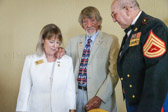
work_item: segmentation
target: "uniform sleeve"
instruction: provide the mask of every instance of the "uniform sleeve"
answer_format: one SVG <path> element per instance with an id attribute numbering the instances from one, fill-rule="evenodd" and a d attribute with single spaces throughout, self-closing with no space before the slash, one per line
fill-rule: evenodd
<path id="1" fill-rule="evenodd" d="M 149 34 L 147 35 L 147 39 L 144 45 L 143 46 L 143 52 L 146 65 L 145 77 L 144 81 L 144 85 L 142 94 L 139 107 L 138 112 L 160 112 L 168 92 L 168 54 L 167 49 L 168 51 L 168 31 L 167 27 L 163 24 L 155 24 L 155 26 L 151 29 Z"/>
<path id="2" fill-rule="evenodd" d="M 30 70 L 29 72 L 30 68 L 30 61 L 29 57 L 26 57 L 22 73 L 20 85 L 20 88 L 18 96 L 17 103 L 16 111 L 27 111 L 27 108 L 29 96 L 31 89 L 32 84 L 30 74 Z"/>
<path id="3" fill-rule="evenodd" d="M 111 45 L 110 54 L 109 52 L 109 57 L 108 62 L 109 60 L 108 68 L 108 72 L 107 77 L 103 84 L 98 92 L 96 96 L 97 96 L 103 100 L 103 102 L 106 102 L 108 100 L 109 96 L 111 96 L 113 93 L 115 87 L 117 83 L 119 78 L 118 79 L 117 66 L 117 58 L 119 50 L 119 45 L 117 37 L 114 37 L 113 35 L 113 41 Z"/>
<path id="4" fill-rule="evenodd" d="M 68 82 L 67 94 L 68 96 L 68 101 L 70 105 L 70 109 L 76 109 L 76 97 L 75 82 L 75 77 L 73 71 L 73 67 L 72 60 L 70 57 L 70 62 L 69 66 L 70 66 L 69 70 L 69 74 L 68 77 L 69 75 Z"/>

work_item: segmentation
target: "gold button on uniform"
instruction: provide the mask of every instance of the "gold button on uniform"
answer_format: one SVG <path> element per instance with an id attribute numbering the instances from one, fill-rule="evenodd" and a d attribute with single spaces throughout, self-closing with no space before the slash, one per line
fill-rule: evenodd
<path id="1" fill-rule="evenodd" d="M 134 31 L 137 31 L 138 29 L 139 28 L 135 28 Z"/>
<path id="2" fill-rule="evenodd" d="M 130 83 L 129 87 L 132 88 L 132 85 Z"/>
<path id="3" fill-rule="evenodd" d="M 128 73 L 127 75 L 128 79 L 130 76 Z"/>
<path id="4" fill-rule="evenodd" d="M 121 82 L 123 79 L 124 78 L 120 78 Z"/>
<path id="5" fill-rule="evenodd" d="M 132 98 L 135 98 L 135 95 L 132 95 Z"/>

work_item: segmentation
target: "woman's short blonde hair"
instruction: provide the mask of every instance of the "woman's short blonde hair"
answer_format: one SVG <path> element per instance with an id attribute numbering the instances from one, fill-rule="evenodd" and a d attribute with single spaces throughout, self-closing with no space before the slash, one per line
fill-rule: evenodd
<path id="1" fill-rule="evenodd" d="M 42 41 L 46 39 L 51 39 L 51 36 L 52 38 L 55 34 L 55 37 L 59 39 L 59 40 L 61 44 L 63 40 L 62 36 L 61 31 L 58 26 L 57 26 L 54 24 L 47 24 L 47 25 L 43 27 L 40 33 L 39 39 L 37 44 L 36 47 L 36 51 L 37 55 L 41 56 L 42 55 L 44 50 Z"/>
<path id="2" fill-rule="evenodd" d="M 95 17 L 97 21 L 100 25 L 98 27 L 100 30 L 102 26 L 101 27 L 102 22 L 102 18 L 97 8 L 91 6 L 87 6 L 89 7 L 84 8 L 81 12 L 79 16 L 78 20 L 81 26 L 83 27 L 83 19 L 86 18 L 87 18 L 91 19 Z"/>

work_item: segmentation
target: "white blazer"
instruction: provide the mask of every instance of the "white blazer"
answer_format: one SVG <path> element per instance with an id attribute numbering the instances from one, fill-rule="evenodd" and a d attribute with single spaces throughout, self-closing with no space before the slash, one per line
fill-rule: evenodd
<path id="1" fill-rule="evenodd" d="M 18 97 L 16 111 L 37 112 L 69 112 L 70 109 L 76 109 L 76 104 L 75 83 L 73 70 L 72 59 L 68 56 L 66 55 L 61 58 L 63 59 L 58 60 L 55 62 L 47 62 L 47 60 L 44 54 L 40 57 L 35 54 L 26 57 L 25 63 L 23 69 L 21 81 L 19 94 Z"/>

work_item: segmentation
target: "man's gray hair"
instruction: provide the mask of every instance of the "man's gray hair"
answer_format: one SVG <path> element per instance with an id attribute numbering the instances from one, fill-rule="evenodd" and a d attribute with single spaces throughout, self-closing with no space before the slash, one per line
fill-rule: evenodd
<path id="1" fill-rule="evenodd" d="M 81 12 L 79 16 L 78 20 L 81 26 L 83 27 L 83 19 L 85 18 L 89 18 L 90 19 L 95 17 L 98 23 L 100 23 L 100 25 L 98 27 L 100 30 L 102 26 L 101 27 L 102 22 L 102 18 L 97 8 L 96 8 L 92 6 L 87 6 L 89 7 L 84 8 Z"/>
<path id="2" fill-rule="evenodd" d="M 119 5 L 122 7 L 126 6 L 127 5 L 128 5 L 132 8 L 138 9 L 136 8 L 140 9 L 139 2 L 138 4 L 137 0 L 118 0 Z"/>

